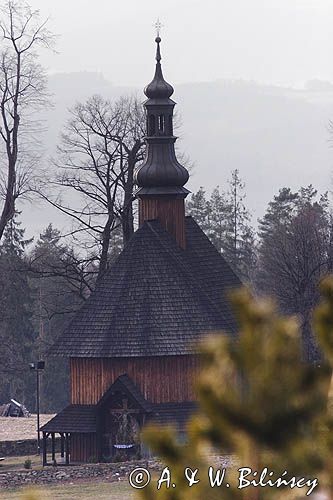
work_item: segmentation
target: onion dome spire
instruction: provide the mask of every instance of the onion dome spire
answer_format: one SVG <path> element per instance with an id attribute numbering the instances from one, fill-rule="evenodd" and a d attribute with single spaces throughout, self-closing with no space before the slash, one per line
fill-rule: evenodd
<path id="1" fill-rule="evenodd" d="M 146 141 L 146 151 L 145 158 L 142 165 L 137 168 L 134 176 L 135 181 L 139 188 L 136 194 L 139 197 L 146 195 L 176 195 L 184 197 L 188 194 L 188 190 L 183 187 L 188 180 L 189 176 L 187 169 L 180 164 L 176 157 L 174 145 L 177 138 L 173 135 L 173 110 L 176 103 L 170 98 L 174 91 L 173 87 L 164 79 L 161 64 L 161 52 L 160 47 L 161 39 L 158 31 L 158 36 L 154 39 L 157 45 L 156 52 L 156 65 L 154 78 L 147 86 L 144 91 L 148 99 L 144 103 L 147 118 L 145 143 Z"/>
<path id="2" fill-rule="evenodd" d="M 165 99 L 170 98 L 174 91 L 173 87 L 167 82 L 165 80 L 163 76 L 161 64 L 161 56 L 160 45 L 161 39 L 159 35 L 154 39 L 157 45 L 156 50 L 156 65 L 155 74 L 153 79 L 145 88 L 144 92 L 147 97 L 151 99 Z"/>

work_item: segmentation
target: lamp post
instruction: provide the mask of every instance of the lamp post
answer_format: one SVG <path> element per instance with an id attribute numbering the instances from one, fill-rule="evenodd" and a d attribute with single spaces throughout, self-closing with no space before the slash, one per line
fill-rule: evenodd
<path id="1" fill-rule="evenodd" d="M 35 371 L 36 373 L 36 396 L 37 416 L 37 453 L 39 456 L 40 452 L 40 373 L 45 367 L 45 362 L 41 360 L 36 363 L 30 363 L 29 366 L 31 371 Z"/>

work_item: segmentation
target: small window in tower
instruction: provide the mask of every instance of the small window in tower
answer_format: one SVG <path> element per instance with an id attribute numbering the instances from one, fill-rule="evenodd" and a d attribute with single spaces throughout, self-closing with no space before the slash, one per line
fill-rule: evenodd
<path id="1" fill-rule="evenodd" d="M 159 115 L 159 131 L 163 133 L 164 133 L 165 129 L 165 119 L 164 115 Z"/>
<path id="2" fill-rule="evenodd" d="M 173 120 L 171 114 L 169 117 L 169 133 L 172 137 L 173 133 Z"/>
<path id="3" fill-rule="evenodd" d="M 149 135 L 151 136 L 155 135 L 156 131 L 155 122 L 155 117 L 154 115 L 150 115 L 149 120 Z"/>

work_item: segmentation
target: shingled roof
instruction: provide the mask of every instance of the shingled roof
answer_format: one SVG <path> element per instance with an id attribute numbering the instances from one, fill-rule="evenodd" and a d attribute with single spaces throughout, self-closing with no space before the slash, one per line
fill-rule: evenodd
<path id="1" fill-rule="evenodd" d="M 98 409 L 98 405 L 70 405 L 65 408 L 48 422 L 39 429 L 43 432 L 50 433 L 54 432 L 57 433 L 61 432 L 76 433 L 96 433 L 97 429 L 96 424 Z M 144 412 L 149 414 L 147 422 L 156 424 L 160 426 L 171 425 L 175 427 L 178 431 L 185 431 L 187 422 L 191 416 L 197 409 L 197 402 L 187 402 L 173 403 L 169 403 L 149 404 L 149 409 Z"/>
<path id="2" fill-rule="evenodd" d="M 96 433 L 96 405 L 73 405 L 73 404 L 66 407 L 48 422 L 39 429 L 43 432 L 66 432 L 89 433 Z"/>
<path id="3" fill-rule="evenodd" d="M 150 417 L 148 421 L 149 422 L 156 424 L 160 426 L 171 425 L 175 427 L 179 431 L 185 431 L 187 423 L 190 418 L 195 412 L 198 406 L 196 402 L 189 401 L 187 402 L 178 402 L 180 403 L 171 402 L 155 404 L 153 408 L 153 412 Z"/>
<path id="4" fill-rule="evenodd" d="M 191 217 L 186 217 L 186 250 L 181 249 L 175 241 L 157 220 L 147 221 L 137 230 L 116 261 L 103 277 L 92 294 L 53 347 L 50 354 L 71 357 L 112 357 L 182 355 L 193 351 L 194 344 L 204 333 L 223 330 L 235 335 L 236 329 L 235 320 L 229 306 L 225 292 L 231 288 L 240 285 L 240 281 L 196 223 Z"/>

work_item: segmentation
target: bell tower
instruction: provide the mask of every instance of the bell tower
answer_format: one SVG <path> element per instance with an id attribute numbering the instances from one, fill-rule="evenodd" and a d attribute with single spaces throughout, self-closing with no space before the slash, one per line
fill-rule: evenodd
<path id="1" fill-rule="evenodd" d="M 185 234 L 185 213 L 184 200 L 189 192 L 184 186 L 188 180 L 189 176 L 187 169 L 178 162 L 175 152 L 175 142 L 178 138 L 173 135 L 173 111 L 176 103 L 170 98 L 174 91 L 173 87 L 164 80 L 161 66 L 160 35 L 155 38 L 156 46 L 156 66 L 154 78 L 143 91 L 148 98 L 144 104 L 146 115 L 146 148 L 145 159 L 135 172 L 135 181 L 138 187 L 136 195 L 139 200 L 139 226 L 146 220 L 158 219 L 165 229 L 170 232 L 182 248 L 186 247 Z"/>

